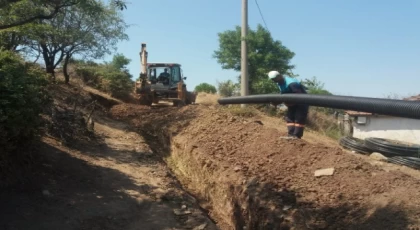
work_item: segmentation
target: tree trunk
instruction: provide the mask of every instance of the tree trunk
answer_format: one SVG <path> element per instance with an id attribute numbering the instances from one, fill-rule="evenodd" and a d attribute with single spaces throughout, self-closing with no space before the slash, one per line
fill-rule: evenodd
<path id="1" fill-rule="evenodd" d="M 69 81 L 70 77 L 68 73 L 68 63 L 71 57 L 71 54 L 66 54 L 64 61 L 63 68 L 63 72 L 65 80 L 65 83 L 68 84 L 69 84 Z"/>
<path id="2" fill-rule="evenodd" d="M 55 82 L 55 78 L 54 65 L 52 58 L 50 58 L 49 53 L 49 51 L 47 46 L 45 43 L 41 43 L 40 45 L 42 50 L 43 57 L 46 67 L 46 73 L 50 75 L 52 81 Z"/>

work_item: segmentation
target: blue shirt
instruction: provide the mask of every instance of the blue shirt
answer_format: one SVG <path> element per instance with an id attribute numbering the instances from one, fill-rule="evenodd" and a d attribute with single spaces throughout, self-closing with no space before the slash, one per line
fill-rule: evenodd
<path id="1" fill-rule="evenodd" d="M 304 88 L 297 79 L 285 76 L 284 79 L 284 84 L 282 84 L 278 83 L 278 86 L 281 92 L 281 94 L 292 93 L 302 93 L 306 94 L 307 93 Z"/>

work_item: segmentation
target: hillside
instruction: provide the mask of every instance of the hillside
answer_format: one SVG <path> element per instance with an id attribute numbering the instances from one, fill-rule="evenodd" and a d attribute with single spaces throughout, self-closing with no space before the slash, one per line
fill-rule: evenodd
<path id="1" fill-rule="evenodd" d="M 345 229 L 403 229 L 419 226 L 420 208 L 420 174 L 416 171 L 387 164 L 344 151 L 331 139 L 314 132 L 307 132 L 302 140 L 285 140 L 278 138 L 285 134 L 284 123 L 279 119 L 256 112 L 251 117 L 242 116 L 216 104 L 214 96 L 201 95 L 197 98 L 198 104 L 179 108 L 168 106 L 156 106 L 151 108 L 122 102 L 87 87 L 58 85 L 53 89 L 58 114 L 63 115 L 56 125 L 59 136 L 52 132 L 44 136 L 39 146 L 39 153 L 42 157 L 36 169 L 28 179 L 28 183 L 18 188 L 7 190 L 1 193 L 0 223 L 7 229 L 241 229 Z M 84 130 L 83 125 L 66 122 L 73 107 L 74 98 L 78 98 L 80 117 L 86 117 L 90 110 L 89 106 L 95 99 L 98 103 L 93 119 L 95 123 L 93 133 Z M 336 170 L 332 176 L 314 177 L 314 170 L 332 167 Z M 64 142 L 62 136 L 72 137 Z"/>
<path id="2" fill-rule="evenodd" d="M 204 229 L 217 229 L 211 220 L 196 202 L 195 198 L 182 188 L 160 157 L 151 150 L 143 137 L 134 131 L 128 124 L 107 118 L 107 112 L 110 107 L 122 102 L 92 88 L 60 84 L 50 88 L 54 98 L 56 112 L 53 116 L 44 113 L 47 130 L 40 143 L 37 144 L 36 159 L 31 171 L 25 175 L 24 183 L 0 191 L 0 229 L 95 229 L 117 230 L 124 229 Z M 87 130 L 84 122 L 89 114 L 94 101 L 98 101 L 94 115 L 94 133 Z M 74 110 L 75 101 L 77 105 Z"/>
<path id="3" fill-rule="evenodd" d="M 347 9 L 360 7 L 359 3 L 333 4 L 318 4 L 313 7 L 272 2 L 265 6 L 255 1 L 256 10 L 245 1 L 232 5 L 209 2 L 166 1 L 164 6 L 153 1 L 97 0 L 78 1 L 74 0 L 1 0 L 0 14 L 0 230 L 261 230 L 290 230 L 339 229 L 362 230 L 403 229 L 420 230 L 420 171 L 401 165 L 416 166 L 413 158 L 382 158 L 396 152 L 406 152 L 413 156 L 420 156 L 418 146 L 390 144 L 376 138 L 365 139 L 365 146 L 355 138 L 342 136 L 359 132 L 357 123 L 370 130 L 375 114 L 405 115 L 399 112 L 411 109 L 414 118 L 420 104 L 370 100 L 365 103 L 349 97 L 345 100 L 328 99 L 321 95 L 365 95 L 394 98 L 411 90 L 418 93 L 414 83 L 397 88 L 395 77 L 403 68 L 405 80 L 415 83 L 416 65 L 412 62 L 418 55 L 415 45 L 401 39 L 412 38 L 414 30 L 398 30 L 398 36 L 380 36 L 388 33 L 395 20 L 385 23 L 391 17 L 375 5 L 364 10 L 365 15 L 374 16 L 375 20 L 361 17 Z M 242 96 L 244 92 L 277 101 L 264 95 L 296 93 L 307 98 L 302 103 L 328 107 L 310 107 L 306 121 L 303 139 L 287 139 L 285 118 L 295 122 L 296 131 L 301 131 L 301 109 L 287 111 L 286 103 L 295 103 L 290 97 L 280 107 L 263 104 L 245 106 L 217 104 L 218 97 Z M 279 19 L 279 13 L 293 12 L 300 20 L 288 29 L 284 26 L 271 28 L 270 21 Z M 364 122 L 360 116 L 345 116 L 344 108 L 375 112 L 370 122 Z M 402 122 L 396 121 L 402 133 L 415 137 L 410 121 L 402 131 Z M 398 22 L 411 12 L 396 9 L 396 5 L 391 8 L 392 13 L 401 13 Z M 381 84 L 375 88 L 361 87 L 359 82 L 377 84 L 380 76 Z M 395 65 L 396 53 L 405 58 L 404 65 Z M 379 128 L 393 137 L 388 122 Z M 240 5 L 242 9 L 242 24 L 237 19 Z M 174 19 L 174 11 L 180 9 L 190 12 L 178 14 Z M 245 30 L 249 15 L 252 20 L 251 26 Z M 407 20 L 403 29 L 416 20 Z M 384 111 L 384 107 L 392 108 L 393 113 Z M 378 96 L 389 91 L 394 95 Z"/>

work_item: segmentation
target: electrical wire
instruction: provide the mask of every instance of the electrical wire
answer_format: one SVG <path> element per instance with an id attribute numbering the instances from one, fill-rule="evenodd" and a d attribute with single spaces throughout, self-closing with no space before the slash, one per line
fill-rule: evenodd
<path id="1" fill-rule="evenodd" d="M 267 30 L 269 30 L 266 22 L 263 15 L 258 3 L 258 0 L 255 0 L 255 2 L 259 11 L 260 15 Z"/>

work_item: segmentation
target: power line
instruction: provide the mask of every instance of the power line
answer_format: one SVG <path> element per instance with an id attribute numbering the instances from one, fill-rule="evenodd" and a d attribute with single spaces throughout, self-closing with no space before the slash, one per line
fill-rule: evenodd
<path id="1" fill-rule="evenodd" d="M 255 0 L 255 2 L 259 11 L 261 17 L 267 30 L 269 30 L 263 15 L 261 9 L 260 8 L 257 0 Z"/>

